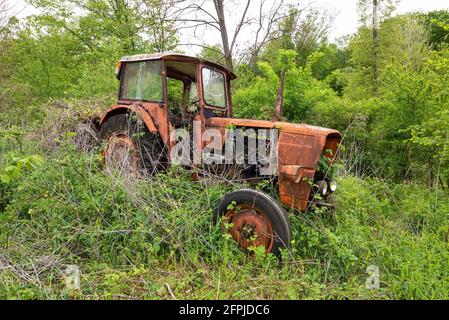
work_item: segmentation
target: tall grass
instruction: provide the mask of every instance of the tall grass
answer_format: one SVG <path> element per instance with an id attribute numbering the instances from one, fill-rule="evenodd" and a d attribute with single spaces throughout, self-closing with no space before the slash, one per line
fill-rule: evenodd
<path id="1" fill-rule="evenodd" d="M 183 299 L 243 299 L 316 299 L 333 298 L 416 299 L 449 298 L 448 214 L 449 210 L 448 194 L 441 191 L 432 191 L 421 185 L 390 184 L 378 179 L 362 179 L 347 175 L 339 177 L 339 189 L 335 196 L 336 209 L 332 212 L 320 211 L 301 213 L 293 210 L 289 211 L 293 234 L 292 251 L 284 253 L 282 261 L 258 251 L 253 257 L 245 256 L 220 226 L 212 224 L 212 211 L 226 192 L 240 187 L 238 185 L 206 184 L 190 181 L 190 172 L 174 167 L 167 174 L 148 179 L 135 179 L 116 173 L 107 175 L 102 171 L 97 147 L 89 140 L 85 130 L 75 113 L 61 111 L 47 117 L 47 122 L 13 137 L 3 134 L 0 172 L 11 164 L 11 152 L 17 159 L 36 154 L 46 159 L 43 164 L 24 170 L 9 183 L 0 183 L 0 297 L 16 299 L 53 298 L 122 299 Z M 66 287 L 66 268 L 75 264 L 81 271 L 80 290 Z M 368 266 L 376 266 L 379 270 L 380 288 L 366 288 Z"/>

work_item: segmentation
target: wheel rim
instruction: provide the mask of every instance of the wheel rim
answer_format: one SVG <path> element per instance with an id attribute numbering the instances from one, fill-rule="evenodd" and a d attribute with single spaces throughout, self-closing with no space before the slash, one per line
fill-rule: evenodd
<path id="1" fill-rule="evenodd" d="M 225 215 L 225 217 L 232 226 L 229 232 L 237 243 L 246 250 L 252 247 L 264 246 L 267 253 L 271 252 L 274 244 L 275 236 L 272 225 L 266 215 L 253 207 L 245 205 L 239 205 L 237 209 L 228 210 Z"/>
<path id="2" fill-rule="evenodd" d="M 108 171 L 117 170 L 136 177 L 138 170 L 138 158 L 135 146 L 130 137 L 123 134 L 110 136 L 107 140 L 107 147 L 104 151 L 103 154 L 105 166 Z"/>

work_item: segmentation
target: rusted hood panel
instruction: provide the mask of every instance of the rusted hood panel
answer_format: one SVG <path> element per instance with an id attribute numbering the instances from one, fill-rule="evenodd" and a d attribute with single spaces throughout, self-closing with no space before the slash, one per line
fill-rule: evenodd
<path id="1" fill-rule="evenodd" d="M 223 118 L 218 118 L 214 117 L 206 120 L 206 126 L 214 126 L 221 127 L 230 125 L 234 125 L 238 127 L 248 127 L 261 128 L 272 129 L 276 128 L 284 132 L 293 133 L 297 133 L 302 135 L 321 136 L 335 135 L 336 137 L 340 137 L 340 133 L 338 131 L 331 129 L 303 124 L 297 124 L 293 123 L 272 121 L 258 120 L 243 119 Z"/>
<path id="2" fill-rule="evenodd" d="M 319 135 L 307 135 L 295 133 L 291 133 L 280 131 L 278 145 L 278 163 L 280 166 L 285 165 L 298 165 L 304 168 L 315 168 L 326 141 L 326 137 Z"/>

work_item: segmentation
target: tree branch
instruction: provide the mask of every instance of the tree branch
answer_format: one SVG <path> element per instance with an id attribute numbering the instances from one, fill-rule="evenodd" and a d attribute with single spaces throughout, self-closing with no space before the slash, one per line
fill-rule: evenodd
<path id="1" fill-rule="evenodd" d="M 246 16 L 251 0 L 247 0 L 247 3 L 244 11 L 241 18 L 240 22 L 237 27 L 236 29 L 231 43 L 230 50 L 232 52 L 238 35 L 244 23 L 244 20 Z"/>

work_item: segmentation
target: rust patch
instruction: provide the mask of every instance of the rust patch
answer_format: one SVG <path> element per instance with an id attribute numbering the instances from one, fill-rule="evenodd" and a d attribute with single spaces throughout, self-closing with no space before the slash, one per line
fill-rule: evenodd
<path id="1" fill-rule="evenodd" d="M 225 215 L 229 223 L 232 223 L 232 227 L 229 231 L 233 238 L 242 248 L 247 249 L 251 247 L 265 246 L 267 253 L 270 252 L 274 244 L 275 236 L 271 224 L 266 216 L 255 209 L 248 206 L 239 206 L 238 210 L 229 210 Z"/>
<path id="2" fill-rule="evenodd" d="M 302 211 L 307 211 L 308 201 L 312 187 L 310 183 L 313 180 L 315 172 L 315 168 L 311 169 L 301 168 L 297 178 L 293 179 L 289 176 L 284 174 L 280 174 L 278 182 L 279 188 L 279 192 L 280 198 L 282 203 L 288 206 L 296 208 Z"/>

